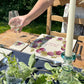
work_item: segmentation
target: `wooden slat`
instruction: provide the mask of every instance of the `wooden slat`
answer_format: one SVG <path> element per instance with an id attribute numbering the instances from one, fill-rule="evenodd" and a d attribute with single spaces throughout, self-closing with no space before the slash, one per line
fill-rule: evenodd
<path id="1" fill-rule="evenodd" d="M 81 42 L 76 42 L 80 45 L 83 46 L 84 44 Z"/>
<path id="2" fill-rule="evenodd" d="M 78 45 L 78 48 L 76 53 L 77 55 L 80 54 L 81 45 Z"/>
<path id="3" fill-rule="evenodd" d="M 77 67 L 78 68 L 84 69 L 84 61 L 77 59 L 76 59 L 74 63 L 73 61 L 73 66 Z"/>
<path id="4" fill-rule="evenodd" d="M 55 31 L 51 31 L 50 34 L 51 35 L 55 36 L 64 37 L 65 38 L 66 37 L 66 33 L 60 33 Z"/>
<path id="5" fill-rule="evenodd" d="M 79 5 L 80 1 L 83 1 L 81 0 L 76 0 L 76 6 L 79 7 L 83 7 L 84 9 L 84 3 L 80 4 Z"/>
<path id="6" fill-rule="evenodd" d="M 53 5 L 54 6 L 56 6 L 61 5 L 61 6 L 65 5 L 65 4 L 70 2 L 70 0 L 54 0 Z M 76 0 L 76 6 L 79 7 L 84 7 L 84 3 L 80 4 L 79 4 L 81 0 Z"/>
<path id="7" fill-rule="evenodd" d="M 55 31 L 51 31 L 50 34 L 50 35 L 62 37 L 66 37 L 66 33 L 60 33 Z M 83 41 L 84 43 L 84 36 L 78 35 L 80 36 L 74 35 L 74 39 L 81 41 Z"/>
<path id="8" fill-rule="evenodd" d="M 80 41 L 84 42 L 84 36 L 78 35 L 80 36 L 76 36 L 75 34 L 74 38 Z"/>
<path id="9" fill-rule="evenodd" d="M 75 20 L 75 24 L 84 24 L 84 18 L 76 18 Z"/>
<path id="10" fill-rule="evenodd" d="M 83 44 L 82 49 L 81 55 L 81 59 L 84 60 L 84 43 L 81 44 Z"/>
<path id="11" fill-rule="evenodd" d="M 78 51 L 78 47 L 80 46 L 77 45 L 83 46 L 84 45 L 82 41 L 77 41 L 73 50 L 76 54 L 82 54 L 80 52 L 76 52 Z"/>
<path id="12" fill-rule="evenodd" d="M 69 0 L 54 0 L 53 5 L 54 6 L 62 5 L 62 6 L 66 4 L 67 3 L 69 3 Z"/>
<path id="13" fill-rule="evenodd" d="M 52 21 L 56 21 L 63 22 L 68 22 L 68 18 L 66 17 L 64 17 L 56 15 L 52 15 L 51 18 Z M 76 18 L 75 20 L 75 24 L 84 24 L 84 19 L 80 18 Z"/>
<path id="14" fill-rule="evenodd" d="M 51 18 L 52 21 L 56 21 L 63 22 L 68 22 L 68 18 L 66 17 L 64 17 L 56 15 L 52 15 Z"/>
<path id="15" fill-rule="evenodd" d="M 50 34 L 51 28 L 51 18 L 52 10 L 52 6 L 49 6 L 48 10 L 47 11 L 47 20 L 46 29 L 46 33 L 49 34 Z"/>

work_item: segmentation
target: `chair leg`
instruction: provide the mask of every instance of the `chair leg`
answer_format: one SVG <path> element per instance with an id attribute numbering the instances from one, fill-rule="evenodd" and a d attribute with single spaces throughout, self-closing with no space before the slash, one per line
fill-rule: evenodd
<path id="1" fill-rule="evenodd" d="M 81 60 L 84 60 L 84 45 L 82 48 L 81 56 Z"/>

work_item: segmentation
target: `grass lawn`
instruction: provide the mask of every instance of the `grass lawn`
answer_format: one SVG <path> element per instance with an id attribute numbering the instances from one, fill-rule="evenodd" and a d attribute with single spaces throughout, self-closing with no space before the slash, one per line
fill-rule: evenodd
<path id="1" fill-rule="evenodd" d="M 2 33 L 9 29 L 10 29 L 10 28 L 6 22 L 0 22 L 0 33 Z"/>
<path id="2" fill-rule="evenodd" d="M 30 33 L 41 34 L 42 33 L 46 33 L 46 22 L 45 24 L 41 23 L 31 22 L 33 23 L 31 23 L 25 27 L 24 27 L 22 31 Z M 9 29 L 10 29 L 10 28 L 6 22 L 0 22 L 0 33 L 2 33 Z M 59 31 L 60 33 L 61 27 L 61 23 L 58 23 L 52 22 L 52 30 Z"/>

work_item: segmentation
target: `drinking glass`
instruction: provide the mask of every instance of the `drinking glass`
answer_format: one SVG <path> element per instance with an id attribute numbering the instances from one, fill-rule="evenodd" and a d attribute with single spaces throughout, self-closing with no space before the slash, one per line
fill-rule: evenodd
<path id="1" fill-rule="evenodd" d="M 8 67 L 7 68 L 5 72 L 6 82 L 6 84 L 26 84 L 22 81 L 22 79 L 18 74 L 22 73 L 21 72 L 20 66 L 19 63 L 18 58 L 10 58 L 11 61 L 8 61 L 6 63 Z M 12 62 L 12 61 L 16 63 L 15 64 L 10 62 Z M 17 76 L 16 74 L 17 72 Z M 13 66 L 13 64 L 14 64 L 14 65 Z M 22 83 L 22 82 L 23 82 L 24 83 Z M 4 82 L 4 84 L 5 84 L 5 83 Z"/>
<path id="2" fill-rule="evenodd" d="M 21 84 L 22 79 L 21 81 L 21 79 L 18 79 L 14 77 L 7 77 L 7 81 L 6 79 L 7 83 L 8 84 Z"/>
<path id="3" fill-rule="evenodd" d="M 18 37 L 19 34 L 18 34 L 19 28 L 21 25 L 20 21 L 19 20 L 21 20 L 18 18 L 18 19 L 15 19 L 15 21 L 10 23 L 10 26 L 11 28 L 15 28 L 14 30 L 16 32 L 17 41 L 15 43 L 16 46 L 19 46 L 21 45 L 24 44 L 23 42 L 20 41 L 18 41 L 19 37 Z M 15 10 L 9 11 L 9 20 L 17 16 L 19 16 L 19 14 L 18 11 Z M 17 23 L 15 21 L 17 21 Z M 15 27 L 16 27 L 16 28 Z"/>

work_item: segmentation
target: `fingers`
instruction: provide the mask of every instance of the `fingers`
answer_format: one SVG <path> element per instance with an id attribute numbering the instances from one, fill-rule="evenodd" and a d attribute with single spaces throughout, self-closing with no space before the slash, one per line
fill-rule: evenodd
<path id="1" fill-rule="evenodd" d="M 21 32 L 23 27 L 24 27 L 24 21 L 25 20 L 21 21 L 21 24 L 19 28 L 19 34 Z"/>
<path id="2" fill-rule="evenodd" d="M 20 33 L 22 29 L 24 26 L 24 19 L 22 17 L 18 16 L 17 17 L 10 19 L 9 23 L 8 24 L 10 25 L 11 29 L 11 31 L 15 31 L 14 32 L 18 31 Z"/>
<path id="3" fill-rule="evenodd" d="M 8 25 L 10 25 L 14 23 L 15 22 L 15 18 L 11 18 L 9 21 Z"/>
<path id="4" fill-rule="evenodd" d="M 12 26 L 11 31 L 14 31 L 16 34 L 18 30 L 19 34 L 21 32 L 23 27 L 21 25 L 20 27 L 16 28 L 18 27 L 13 27 Z"/>
<path id="5" fill-rule="evenodd" d="M 18 16 L 10 19 L 8 24 L 11 26 L 11 25 L 16 26 L 19 24 L 20 26 L 21 21 Z"/>
<path id="6" fill-rule="evenodd" d="M 23 27 L 21 26 L 19 29 L 19 34 L 21 32 Z"/>
<path id="7" fill-rule="evenodd" d="M 21 32 L 22 29 L 21 24 L 21 19 L 18 18 L 20 17 L 16 17 L 11 19 L 10 20 L 8 24 L 10 25 L 11 29 L 12 32 L 13 30 L 16 34 L 17 31 Z"/>

